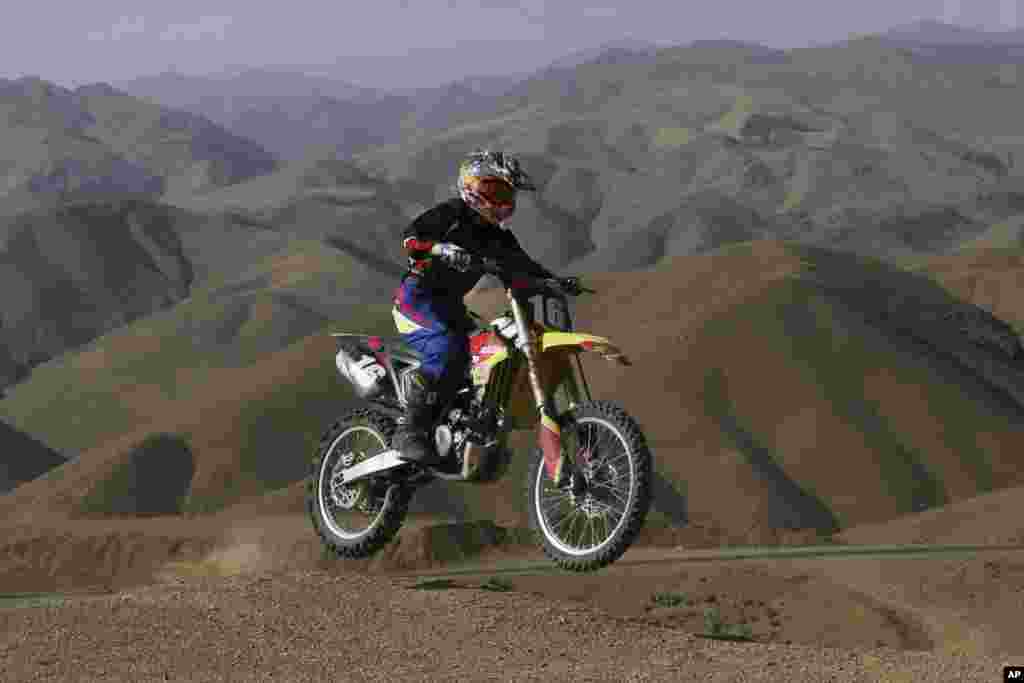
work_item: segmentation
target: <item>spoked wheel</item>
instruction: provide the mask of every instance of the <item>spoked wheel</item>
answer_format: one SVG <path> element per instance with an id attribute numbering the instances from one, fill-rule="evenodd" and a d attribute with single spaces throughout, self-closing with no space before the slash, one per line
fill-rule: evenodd
<path id="1" fill-rule="evenodd" d="M 394 422 L 373 410 L 359 410 L 338 421 L 323 436 L 313 461 L 312 475 L 307 498 L 307 509 L 314 527 L 324 544 L 341 557 L 362 558 L 370 556 L 392 539 L 404 521 L 410 497 L 409 488 L 368 478 L 349 485 L 342 484 L 342 470 L 388 449 L 394 429 Z"/>
<path id="2" fill-rule="evenodd" d="M 574 428 L 562 430 L 563 451 L 573 456 L 578 471 L 586 483 L 583 494 L 573 495 L 572 486 L 556 488 L 544 469 L 542 457 L 535 457 L 529 469 L 528 482 L 530 524 L 540 533 L 545 553 L 562 568 L 580 572 L 597 570 L 617 560 L 633 542 L 644 522 L 651 503 L 650 489 L 652 458 L 642 433 L 635 420 L 612 402 L 591 400 L 573 408 Z"/>

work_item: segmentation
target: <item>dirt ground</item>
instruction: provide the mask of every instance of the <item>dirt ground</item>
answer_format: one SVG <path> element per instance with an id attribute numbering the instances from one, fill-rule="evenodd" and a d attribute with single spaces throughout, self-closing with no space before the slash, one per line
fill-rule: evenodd
<path id="1" fill-rule="evenodd" d="M 519 592 L 493 592 L 478 589 L 427 591 L 397 580 L 349 572 L 297 571 L 278 575 L 248 575 L 136 588 L 113 595 L 75 598 L 63 605 L 0 610 L 0 674 L 5 680 L 126 681 L 396 681 L 550 681 L 589 680 L 622 681 L 821 681 L 826 680 L 995 681 L 1006 658 L 978 656 L 968 657 L 877 648 L 828 648 L 720 641 L 700 638 L 685 631 L 614 616 L 587 605 L 574 606 Z"/>
<path id="2" fill-rule="evenodd" d="M 1004 664 L 1024 661 L 1019 615 L 1024 607 L 1024 550 L 950 555 L 728 559 L 728 554 L 640 544 L 604 572 L 579 576 L 552 570 L 536 547 L 503 542 L 493 526 L 444 524 L 430 519 L 411 520 L 399 543 L 372 560 L 356 562 L 325 559 L 305 516 L 293 514 L 258 518 L 85 520 L 35 519 L 7 527 L 0 554 L 0 681 L 59 680 L 638 680 L 995 680 Z M 749 628 L 750 642 L 706 638 L 719 625 L 722 634 Z M 48 595 L 32 597 L 10 595 L 29 591 Z"/>

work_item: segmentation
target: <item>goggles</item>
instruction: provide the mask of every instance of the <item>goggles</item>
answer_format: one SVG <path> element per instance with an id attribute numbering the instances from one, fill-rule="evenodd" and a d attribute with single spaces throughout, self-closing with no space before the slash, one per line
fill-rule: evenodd
<path id="1" fill-rule="evenodd" d="M 515 188 L 503 180 L 486 178 L 475 182 L 474 190 L 486 200 L 495 205 L 511 205 L 515 203 L 516 196 L 517 192 Z"/>

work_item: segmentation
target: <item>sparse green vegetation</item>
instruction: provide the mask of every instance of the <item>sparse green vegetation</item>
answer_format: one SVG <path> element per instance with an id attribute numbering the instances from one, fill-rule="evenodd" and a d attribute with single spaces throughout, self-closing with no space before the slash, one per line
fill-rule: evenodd
<path id="1" fill-rule="evenodd" d="M 689 128 L 679 127 L 669 128 L 658 128 L 654 140 L 655 146 L 659 148 L 671 148 L 682 147 L 688 144 L 693 136 Z"/>
<path id="2" fill-rule="evenodd" d="M 724 621 L 717 607 L 712 606 L 705 609 L 704 616 L 705 631 L 702 635 L 708 638 L 721 640 L 752 641 L 754 636 L 751 627 L 747 624 L 729 624 Z"/>
<path id="3" fill-rule="evenodd" d="M 489 577 L 480 587 L 481 589 L 494 592 L 505 592 L 512 591 L 514 588 L 513 584 L 507 580 L 497 577 Z"/>
<path id="4" fill-rule="evenodd" d="M 6 594 L 0 594 L 0 609 L 35 608 L 61 607 L 66 602 L 65 597 L 60 594 L 54 593 L 8 593 Z"/>
<path id="5" fill-rule="evenodd" d="M 439 579 L 428 579 L 417 582 L 412 588 L 416 590 L 446 590 L 458 587 L 458 583 L 454 579 L 441 578 Z"/>
<path id="6" fill-rule="evenodd" d="M 724 115 L 719 120 L 717 124 L 721 129 L 735 133 L 741 129 L 753 107 L 753 99 L 750 95 L 742 94 L 736 96 L 733 108 Z"/>
<path id="7" fill-rule="evenodd" d="M 800 206 L 801 202 L 803 201 L 804 193 L 799 190 L 791 190 L 786 193 L 782 208 L 785 211 L 789 211 L 795 209 Z"/>
<path id="8" fill-rule="evenodd" d="M 651 601 L 655 606 L 671 608 L 690 605 L 692 603 L 685 594 L 670 591 L 668 592 L 660 592 L 656 593 L 651 596 Z"/>

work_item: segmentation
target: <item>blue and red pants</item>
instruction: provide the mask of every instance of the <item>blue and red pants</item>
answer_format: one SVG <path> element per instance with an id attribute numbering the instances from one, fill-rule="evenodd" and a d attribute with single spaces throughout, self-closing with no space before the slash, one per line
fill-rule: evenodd
<path id="1" fill-rule="evenodd" d="M 404 342 L 422 355 L 421 372 L 433 381 L 451 385 L 455 390 L 467 371 L 470 358 L 468 335 L 475 326 L 461 297 L 450 296 L 442 291 L 424 288 L 416 276 L 406 277 L 395 292 L 393 318 Z"/>

